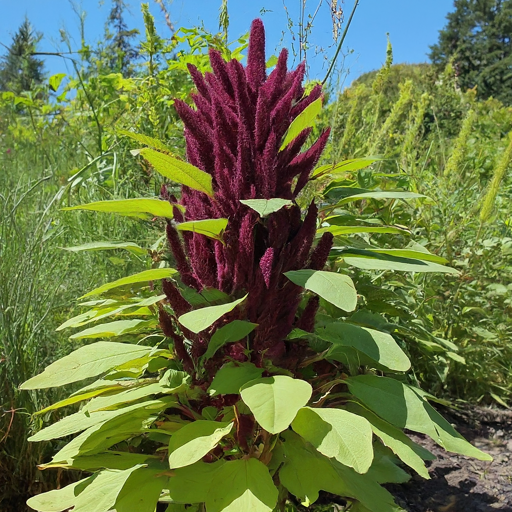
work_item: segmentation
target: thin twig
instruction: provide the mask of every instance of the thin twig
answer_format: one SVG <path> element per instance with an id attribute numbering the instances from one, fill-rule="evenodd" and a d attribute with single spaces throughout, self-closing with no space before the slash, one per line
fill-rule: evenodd
<path id="1" fill-rule="evenodd" d="M 354 6 L 343 33 L 339 44 L 338 45 L 337 49 L 330 66 L 325 77 L 322 82 L 322 85 L 324 85 L 335 66 L 335 64 L 344 42 L 356 10 L 359 4 L 359 0 L 355 0 Z"/>

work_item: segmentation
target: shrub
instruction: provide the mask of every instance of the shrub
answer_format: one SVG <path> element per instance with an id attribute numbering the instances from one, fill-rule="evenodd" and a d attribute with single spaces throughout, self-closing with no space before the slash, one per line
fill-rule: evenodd
<path id="1" fill-rule="evenodd" d="M 153 253 L 153 268 L 93 290 L 83 297 L 103 296 L 85 304 L 93 308 L 65 323 L 73 327 L 118 314 L 130 317 L 90 327 L 71 336 L 76 339 L 122 336 L 137 343 L 102 341 L 83 346 L 23 384 L 23 390 L 66 385 L 96 376 L 102 377 L 44 412 L 83 402 L 81 410 L 38 432 L 31 441 L 42 441 L 78 434 L 42 467 L 76 469 L 94 473 L 73 485 L 32 498 L 28 505 L 41 512 L 71 509 L 75 512 L 154 511 L 158 501 L 168 504 L 167 510 L 256 511 L 284 510 L 288 502 L 312 505 L 323 490 L 353 501 L 352 510 L 383 512 L 399 509 L 381 483 L 405 481 L 409 476 L 397 465 L 403 462 L 428 479 L 423 461 L 433 456 L 404 435 L 402 428 L 425 433 L 446 449 L 487 460 L 491 458 L 469 444 L 427 403 L 430 396 L 407 382 L 410 359 L 389 333 L 360 326 L 346 318 L 357 307 L 358 297 L 352 280 L 344 273 L 324 270 L 334 239 L 330 227 L 317 231 L 318 206 L 312 201 L 303 216 L 296 199 L 308 182 L 337 171 L 332 166 L 314 169 L 330 134 L 326 130 L 302 153 L 323 101 L 319 85 L 306 95 L 302 86 L 304 65 L 287 72 L 287 53 L 283 50 L 272 73 L 266 77 L 263 24 L 257 19 L 252 26 L 246 69 L 236 59 L 226 63 L 215 49 L 209 52 L 213 73 L 200 74 L 193 66 L 188 67 L 197 89 L 194 110 L 179 100 L 175 106 L 185 126 L 188 162 L 176 159 L 160 141 L 131 134 L 148 147 L 138 152 L 160 173 L 183 186 L 179 202 L 165 186 L 159 199 L 150 198 L 90 203 L 75 208 L 164 217 L 170 255 Z M 160 278 L 163 294 L 155 294 Z M 172 258 L 175 269 L 165 265 Z"/>

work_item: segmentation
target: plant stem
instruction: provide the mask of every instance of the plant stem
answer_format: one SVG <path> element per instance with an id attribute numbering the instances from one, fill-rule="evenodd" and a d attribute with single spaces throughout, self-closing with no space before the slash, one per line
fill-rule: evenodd
<path id="1" fill-rule="evenodd" d="M 356 10 L 359 4 L 359 0 L 355 0 L 354 6 L 346 26 L 343 33 L 339 44 L 338 45 L 337 49 L 330 66 L 325 77 L 322 82 L 322 86 L 325 84 L 329 76 L 334 68 L 335 64 L 344 42 Z"/>

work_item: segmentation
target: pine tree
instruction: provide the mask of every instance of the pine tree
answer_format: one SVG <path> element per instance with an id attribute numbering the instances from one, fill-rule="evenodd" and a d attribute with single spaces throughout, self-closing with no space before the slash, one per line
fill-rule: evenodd
<path id="1" fill-rule="evenodd" d="M 42 36 L 40 33 L 35 32 L 27 17 L 23 22 L 14 36 L 6 55 L 2 56 L 0 60 L 0 91 L 11 91 L 18 94 L 24 91 L 28 91 L 32 90 L 44 80 L 44 63 L 40 60 L 33 56 L 37 45 Z"/>
<path id="2" fill-rule="evenodd" d="M 455 0 L 454 4 L 455 10 L 447 15 L 447 26 L 441 30 L 438 43 L 431 47 L 430 57 L 433 63 L 443 69 L 452 58 L 461 89 L 465 90 L 476 86 L 480 98 L 496 97 L 508 105 L 512 105 L 512 89 L 510 85 L 512 78 L 512 0 Z"/>
<path id="3" fill-rule="evenodd" d="M 108 67 L 113 71 L 121 73 L 125 76 L 131 76 L 134 72 L 134 62 L 139 56 L 139 50 L 132 44 L 132 40 L 140 33 L 137 29 L 128 29 L 124 17 L 124 13 L 126 6 L 124 0 L 112 0 L 112 7 L 107 22 L 106 35 L 110 42 L 107 47 L 108 63 Z"/>

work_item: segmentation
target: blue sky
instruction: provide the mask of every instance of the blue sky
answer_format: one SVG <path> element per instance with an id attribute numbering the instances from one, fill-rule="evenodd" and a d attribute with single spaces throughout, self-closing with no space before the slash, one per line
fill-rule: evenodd
<path id="1" fill-rule="evenodd" d="M 343 49 L 345 86 L 363 73 L 380 67 L 385 59 L 386 33 L 390 34 L 396 63 L 406 62 L 413 63 L 426 61 L 429 47 L 437 41 L 438 31 L 444 26 L 446 15 L 454 6 L 451 0 L 361 0 Z M 55 51 L 64 47 L 60 44 L 59 29 L 65 28 L 74 39 L 76 49 L 80 47 L 79 22 L 70 0 L 0 0 L 0 43 L 7 45 L 26 14 L 37 30 L 45 35 L 39 47 L 40 51 Z M 229 37 L 233 39 L 247 30 L 253 18 L 260 17 L 264 20 L 267 31 L 267 50 L 270 55 L 283 45 L 289 47 L 293 42 L 287 27 L 287 17 L 283 5 L 286 4 L 290 18 L 297 21 L 299 0 L 229 0 L 230 28 Z M 311 48 L 308 53 L 308 62 L 310 66 L 310 78 L 321 78 L 325 75 L 327 59 L 334 54 L 331 16 L 327 0 L 307 0 L 305 13 L 313 13 L 320 3 L 310 38 Z M 175 26 L 188 27 L 202 23 L 212 31 L 217 29 L 220 0 L 175 0 L 166 2 Z M 85 28 L 87 43 L 92 44 L 101 39 L 106 18 L 110 9 L 110 0 L 73 0 L 76 7 L 86 12 Z M 130 28 L 138 28 L 143 34 L 143 25 L 138 0 L 127 0 L 131 11 L 126 20 Z M 166 36 L 170 33 L 160 13 L 159 7 L 151 0 L 147 0 L 150 4 L 150 9 L 157 19 L 157 25 L 160 35 Z M 49 73 L 66 72 L 65 62 L 56 57 L 49 57 L 46 61 L 46 68 Z M 352 0 L 341 3 L 347 19 L 353 4 Z M 324 50 L 318 54 L 317 48 Z"/>

